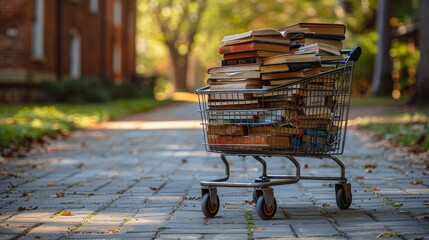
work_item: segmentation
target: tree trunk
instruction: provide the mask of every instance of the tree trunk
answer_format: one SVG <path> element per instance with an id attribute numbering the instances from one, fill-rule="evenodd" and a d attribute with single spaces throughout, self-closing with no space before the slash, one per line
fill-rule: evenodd
<path id="1" fill-rule="evenodd" d="M 392 67 L 392 61 L 390 57 L 391 37 L 390 17 L 391 15 L 391 0 L 378 0 L 376 25 L 379 36 L 378 44 L 378 53 L 376 57 L 375 68 L 372 84 L 372 95 L 385 96 L 391 95 L 393 88 L 392 75 L 391 77 Z"/>
<path id="2" fill-rule="evenodd" d="M 416 86 L 416 91 L 414 95 L 411 100 L 411 104 L 419 106 L 429 106 L 429 48 L 429 44 L 426 43 L 429 38 L 429 14 L 428 16 L 429 8 L 429 1 L 425 0 L 420 0 L 420 9 L 419 15 L 420 19 L 419 34 L 420 61 L 417 71 Z"/>

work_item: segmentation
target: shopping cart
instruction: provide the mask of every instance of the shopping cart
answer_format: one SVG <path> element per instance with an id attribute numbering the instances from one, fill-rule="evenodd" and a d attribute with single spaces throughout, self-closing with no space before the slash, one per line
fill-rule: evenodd
<path id="1" fill-rule="evenodd" d="M 351 184 L 347 182 L 344 164 L 335 155 L 342 155 L 344 148 L 350 103 L 353 64 L 361 56 L 361 50 L 358 46 L 350 50 L 342 50 L 343 54 L 347 55 L 343 61 L 330 62 L 331 70 L 269 89 L 217 90 L 211 90 L 209 86 L 201 88 L 196 91 L 199 101 L 199 111 L 201 116 L 205 150 L 220 153 L 220 157 L 225 167 L 225 177 L 209 181 L 201 181 L 202 191 L 202 211 L 206 217 L 214 217 L 218 212 L 220 203 L 216 187 L 227 187 L 254 188 L 253 197 L 259 217 L 263 219 L 271 219 L 276 213 L 277 205 L 272 186 L 295 183 L 301 180 L 310 180 L 339 181 L 335 186 L 336 205 L 341 209 L 348 209 L 352 201 Z M 228 182 L 230 175 L 230 166 L 225 156 L 250 156 L 262 165 L 262 175 L 253 182 Z M 322 159 L 331 159 L 339 166 L 340 172 L 339 176 L 301 176 L 301 166 L 296 157 L 312 157 Z M 261 157 L 284 157 L 292 162 L 296 168 L 295 175 L 267 175 L 267 162 Z"/>

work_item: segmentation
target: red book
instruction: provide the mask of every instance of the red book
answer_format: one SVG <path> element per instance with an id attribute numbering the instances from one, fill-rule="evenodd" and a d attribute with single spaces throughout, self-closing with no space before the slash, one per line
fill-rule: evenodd
<path id="1" fill-rule="evenodd" d="M 236 53 L 240 52 L 259 51 L 271 51 L 276 52 L 289 53 L 289 45 L 276 44 L 268 43 L 254 42 L 250 42 L 248 43 L 244 43 L 229 45 L 223 45 L 218 48 L 220 54 Z"/>

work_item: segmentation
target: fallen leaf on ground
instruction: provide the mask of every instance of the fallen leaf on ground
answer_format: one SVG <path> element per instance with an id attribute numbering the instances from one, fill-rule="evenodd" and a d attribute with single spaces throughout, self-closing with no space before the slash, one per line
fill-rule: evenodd
<path id="1" fill-rule="evenodd" d="M 253 200 L 244 200 L 245 203 L 251 205 L 256 202 Z"/>
<path id="2" fill-rule="evenodd" d="M 120 229 L 114 228 L 108 230 L 111 232 L 114 233 L 119 233 L 120 231 Z"/>
<path id="3" fill-rule="evenodd" d="M 60 193 L 56 193 L 54 194 L 48 196 L 52 198 L 57 198 L 64 197 L 65 194 L 62 192 L 58 192 Z"/>
<path id="4" fill-rule="evenodd" d="M 387 232 L 383 233 L 377 236 L 376 238 L 386 238 L 400 236 L 399 234 L 392 232 Z"/>
<path id="5" fill-rule="evenodd" d="M 183 163 L 187 163 L 189 161 L 186 159 L 182 159 L 181 162 Z"/>
<path id="6" fill-rule="evenodd" d="M 161 189 L 158 187 L 149 187 L 150 189 L 155 191 Z"/>
<path id="7" fill-rule="evenodd" d="M 47 186 L 55 186 L 58 184 L 54 182 L 49 182 L 48 181 Z"/>
<path id="8" fill-rule="evenodd" d="M 52 217 L 66 216 L 70 216 L 73 214 L 69 211 L 62 211 L 55 213 Z"/>
<path id="9" fill-rule="evenodd" d="M 38 207 L 36 206 L 32 207 L 34 206 L 29 206 L 31 207 L 18 207 L 17 209 L 18 211 L 33 210 L 38 209 Z"/>
<path id="10" fill-rule="evenodd" d="M 372 186 L 371 191 L 379 191 L 381 189 L 377 187 L 373 187 Z"/>
<path id="11" fill-rule="evenodd" d="M 411 182 L 409 182 L 409 184 L 414 185 L 419 185 L 423 184 L 423 181 L 419 179 L 418 180 Z"/>
<path id="12" fill-rule="evenodd" d="M 427 201 L 423 204 L 425 205 L 429 205 L 429 201 Z"/>
<path id="13" fill-rule="evenodd" d="M 363 176 L 356 176 L 357 181 L 358 180 L 362 180 L 366 178 Z"/>
<path id="14" fill-rule="evenodd" d="M 399 202 L 397 202 L 392 205 L 395 207 L 399 207 L 403 206 L 403 204 Z"/>
<path id="15" fill-rule="evenodd" d="M 366 168 L 376 168 L 379 166 L 376 164 L 365 164 L 364 167 L 364 168 L 368 169 Z"/>
<path id="16" fill-rule="evenodd" d="M 370 168 L 368 168 L 364 170 L 366 171 L 364 172 L 368 173 L 372 173 L 374 171 Z"/>
<path id="17" fill-rule="evenodd" d="M 237 206 L 229 205 L 224 208 L 226 209 L 237 209 Z"/>
<path id="18" fill-rule="evenodd" d="M 322 206 L 324 207 L 328 207 L 332 204 L 328 203 L 323 203 Z"/>

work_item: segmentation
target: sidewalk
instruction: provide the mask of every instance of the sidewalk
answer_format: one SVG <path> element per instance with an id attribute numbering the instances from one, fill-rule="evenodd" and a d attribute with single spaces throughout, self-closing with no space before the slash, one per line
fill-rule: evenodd
<path id="1" fill-rule="evenodd" d="M 345 153 L 339 157 L 346 164 L 346 174 L 352 186 L 353 202 L 349 210 L 339 210 L 335 204 L 334 182 L 314 181 L 301 181 L 296 184 L 274 187 L 278 208 L 275 217 L 270 220 L 260 220 L 256 213 L 255 205 L 247 203 L 252 199 L 252 189 L 238 188 L 218 188 L 221 206 L 216 218 L 206 219 L 201 211 L 201 189 L 198 181 L 223 177 L 224 170 L 218 154 L 207 153 L 201 145 L 203 138 L 199 123 L 196 103 L 179 103 L 116 121 L 102 124 L 95 128 L 76 132 L 68 139 L 54 143 L 43 150 L 37 150 L 24 159 L 5 161 L 0 165 L 0 229 L 1 239 L 232 239 L 287 239 L 292 238 L 321 239 L 371 239 L 378 238 L 401 239 L 429 239 L 429 170 L 426 165 L 414 164 L 405 160 L 403 154 L 378 149 L 375 144 L 352 129 L 348 131 Z M 260 164 L 249 158 L 230 157 L 231 167 L 231 181 L 251 181 L 260 175 Z M 330 161 L 317 159 L 301 159 L 302 174 L 339 176 L 339 171 Z M 267 162 L 270 174 L 294 173 L 293 164 L 281 158 L 268 158 Z"/>

